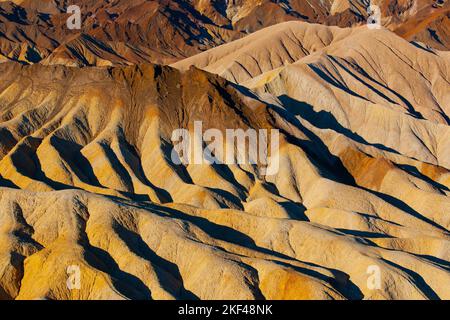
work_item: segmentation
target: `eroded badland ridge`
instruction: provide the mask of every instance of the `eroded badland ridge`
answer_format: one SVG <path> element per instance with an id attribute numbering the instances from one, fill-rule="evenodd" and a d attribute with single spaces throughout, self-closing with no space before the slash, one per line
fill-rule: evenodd
<path id="1" fill-rule="evenodd" d="M 58 0 L 17 0 L 15 1 L 0 1 L 0 55 L 5 59 L 27 63 L 64 64 L 74 66 L 88 66 L 123 65 L 147 62 L 163 64 L 172 63 L 200 52 L 243 37 L 260 29 L 286 21 L 300 21 L 345 27 L 365 25 L 368 17 L 367 9 L 370 2 L 379 6 L 383 25 L 410 41 L 417 40 L 441 51 L 450 49 L 449 35 L 450 31 L 449 6 L 447 2 L 443 7 L 432 8 L 435 0 L 346 0 L 305 1 L 301 0 L 240 0 L 236 1 L 214 0 L 118 0 L 114 1 L 76 0 L 70 2 Z M 83 22 L 79 30 L 67 30 L 66 22 L 69 15 L 65 9 L 70 5 L 76 5 L 80 8 Z"/>
<path id="2" fill-rule="evenodd" d="M 432 1 L 379 1 L 387 28 L 371 29 L 364 24 L 366 13 L 363 1 L 166 1 L 74 1 L 91 14 L 81 31 L 63 32 L 65 1 L 26 1 L 0 2 L 0 43 L 4 62 L 0 64 L 0 299 L 450 299 L 450 65 L 447 4 L 423 18 Z M 260 164 L 173 164 L 173 131 L 182 128 L 193 132 L 195 121 L 224 133 L 230 129 L 279 131 L 279 170 L 267 176 Z M 68 284 L 68 270 L 76 269 L 82 276 L 75 290 Z M 370 281 L 373 270 L 380 273 L 379 283 Z"/>

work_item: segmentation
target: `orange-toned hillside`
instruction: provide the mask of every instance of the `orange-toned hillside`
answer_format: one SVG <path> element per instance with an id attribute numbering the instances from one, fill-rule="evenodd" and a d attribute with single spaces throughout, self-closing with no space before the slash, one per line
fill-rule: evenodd
<path id="1" fill-rule="evenodd" d="M 267 28 L 244 39 L 217 48 L 170 67 L 145 64 L 125 67 L 91 68 L 34 65 L 26 66 L 11 62 L 0 64 L 0 299 L 432 299 L 449 299 L 450 151 L 449 103 L 450 55 L 407 42 L 388 30 L 344 29 L 297 22 L 289 22 Z M 205 128 L 280 129 L 280 170 L 265 177 L 259 165 L 175 165 L 171 159 L 171 132 L 179 127 L 193 130 L 193 121 L 203 121 Z M 82 275 L 79 290 L 67 287 L 67 267 L 78 266 Z M 368 281 L 368 271 L 375 267 L 381 271 L 380 288 L 372 288 Z M 278 57 L 291 57 L 287 64 Z"/>

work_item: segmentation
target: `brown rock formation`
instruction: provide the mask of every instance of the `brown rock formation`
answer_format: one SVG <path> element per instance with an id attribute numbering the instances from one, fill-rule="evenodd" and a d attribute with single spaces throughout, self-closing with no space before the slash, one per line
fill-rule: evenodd
<path id="1" fill-rule="evenodd" d="M 40 1 L 23 0 L 25 1 L 0 1 L 0 57 L 4 60 L 12 60 L 24 63 L 63 64 L 73 66 L 86 66 L 125 65 L 148 62 L 163 64 L 172 63 L 219 45 L 241 38 L 253 32 L 278 23 L 295 20 L 339 26 L 343 27 L 366 24 L 368 15 L 367 11 L 369 0 L 340 0 L 314 1 L 292 0 L 281 1 L 267 0 L 245 0 L 226 2 L 219 0 L 210 1 L 184 0 L 126 0 L 114 1 L 80 0 L 70 2 L 81 7 L 82 19 L 81 30 L 69 30 L 66 25 L 68 16 L 64 3 L 50 0 Z M 441 8 L 432 8 L 433 0 L 410 0 L 406 1 L 380 0 L 375 2 L 381 7 L 383 25 L 410 41 L 419 41 L 434 48 L 445 50 L 449 50 L 449 3 Z"/>
<path id="2" fill-rule="evenodd" d="M 310 6 L 303 1 L 235 1 L 230 6 L 220 1 L 79 1 L 86 22 L 80 32 L 61 32 L 65 19 L 60 1 L 24 1 L 0 2 L 0 48 L 6 62 L 0 64 L 0 299 L 450 299 L 450 56 L 448 46 L 446 6 L 425 14 L 431 7 L 431 1 L 379 1 L 386 28 L 370 31 L 364 24 L 365 1 L 322 1 Z M 204 129 L 280 130 L 279 172 L 265 176 L 261 164 L 175 164 L 171 159 L 173 130 L 183 128 L 193 131 L 194 121 L 202 121 Z M 342 28 L 297 21 L 283 22 L 245 36 L 249 32 L 286 20 L 305 20 L 354 27 Z M 79 270 L 79 288 L 67 286 L 73 269 Z M 371 270 L 380 270 L 379 287 L 371 287 Z M 151 64 L 174 62 L 170 67 Z"/>

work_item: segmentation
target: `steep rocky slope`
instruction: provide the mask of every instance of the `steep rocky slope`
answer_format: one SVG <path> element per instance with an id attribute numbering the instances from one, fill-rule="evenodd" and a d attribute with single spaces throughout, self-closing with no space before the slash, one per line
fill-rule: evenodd
<path id="1" fill-rule="evenodd" d="M 119 0 L 113 1 L 79 0 L 69 2 L 52 0 L 24 0 L 20 1 L 0 1 L 0 59 L 18 61 L 23 63 L 62 64 L 73 66 L 86 66 L 125 65 L 148 62 L 162 64 L 169 64 L 222 44 L 241 38 L 265 27 L 292 20 L 340 26 L 359 26 L 367 23 L 369 0 L 336 0 L 314 1 L 292 0 L 242 0 L 236 1 L 214 0 Z M 450 2 L 441 8 L 432 8 L 433 0 L 380 0 L 371 2 L 380 6 L 383 25 L 410 41 L 419 41 L 439 50 L 449 50 Z M 79 6 L 82 14 L 81 30 L 69 30 L 65 24 L 69 15 L 65 12 L 69 4 Z"/>
<path id="2" fill-rule="evenodd" d="M 450 55 L 412 44 L 385 30 L 341 29 L 290 21 L 250 36 L 251 41 L 236 41 L 170 67 L 145 64 L 125 67 L 79 68 L 5 63 L 0 66 L 0 298 L 8 299 L 334 299 L 449 299 L 450 151 L 449 103 Z M 202 121 L 204 128 L 280 129 L 280 170 L 273 175 L 263 176 L 259 165 L 174 165 L 170 158 L 172 130 L 179 128 L 193 129 L 193 121 Z M 69 266 L 80 267 L 82 288 L 71 291 L 66 284 Z M 368 281 L 373 267 L 380 269 L 380 288 L 372 288 Z"/>

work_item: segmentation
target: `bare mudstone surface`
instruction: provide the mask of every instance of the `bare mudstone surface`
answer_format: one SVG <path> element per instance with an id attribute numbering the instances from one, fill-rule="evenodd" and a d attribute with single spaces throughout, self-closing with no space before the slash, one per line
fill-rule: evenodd
<path id="1" fill-rule="evenodd" d="M 433 9 L 433 1 L 379 1 L 385 28 L 369 29 L 365 23 L 367 15 L 365 1 L 143 1 L 73 1 L 83 9 L 83 30 L 64 30 L 66 16 L 61 0 L 0 2 L 0 182 L 0 299 L 450 299 L 450 63 L 449 4 Z M 280 130 L 279 171 L 265 176 L 263 165 L 237 164 L 174 164 L 171 158 L 173 130 L 182 128 L 194 132 L 194 122 L 201 121 L 204 129 Z M 79 282 L 73 282 L 73 270 L 79 271 Z"/>
<path id="2" fill-rule="evenodd" d="M 147 62 L 162 64 L 172 63 L 219 45 L 238 39 L 263 28 L 287 21 L 301 21 L 346 27 L 363 25 L 367 24 L 369 0 L 219 0 L 73 0 L 69 2 L 57 0 L 0 0 L 0 60 L 12 60 L 24 63 L 61 64 L 73 66 L 97 66 L 124 65 Z M 436 8 L 432 6 L 437 0 L 371 0 L 371 3 L 379 6 L 383 25 L 409 41 L 417 41 L 440 50 L 450 50 L 450 4 L 446 2 L 444 6 Z M 68 30 L 66 26 L 68 4 L 80 6 L 82 19 L 81 30 Z"/>

